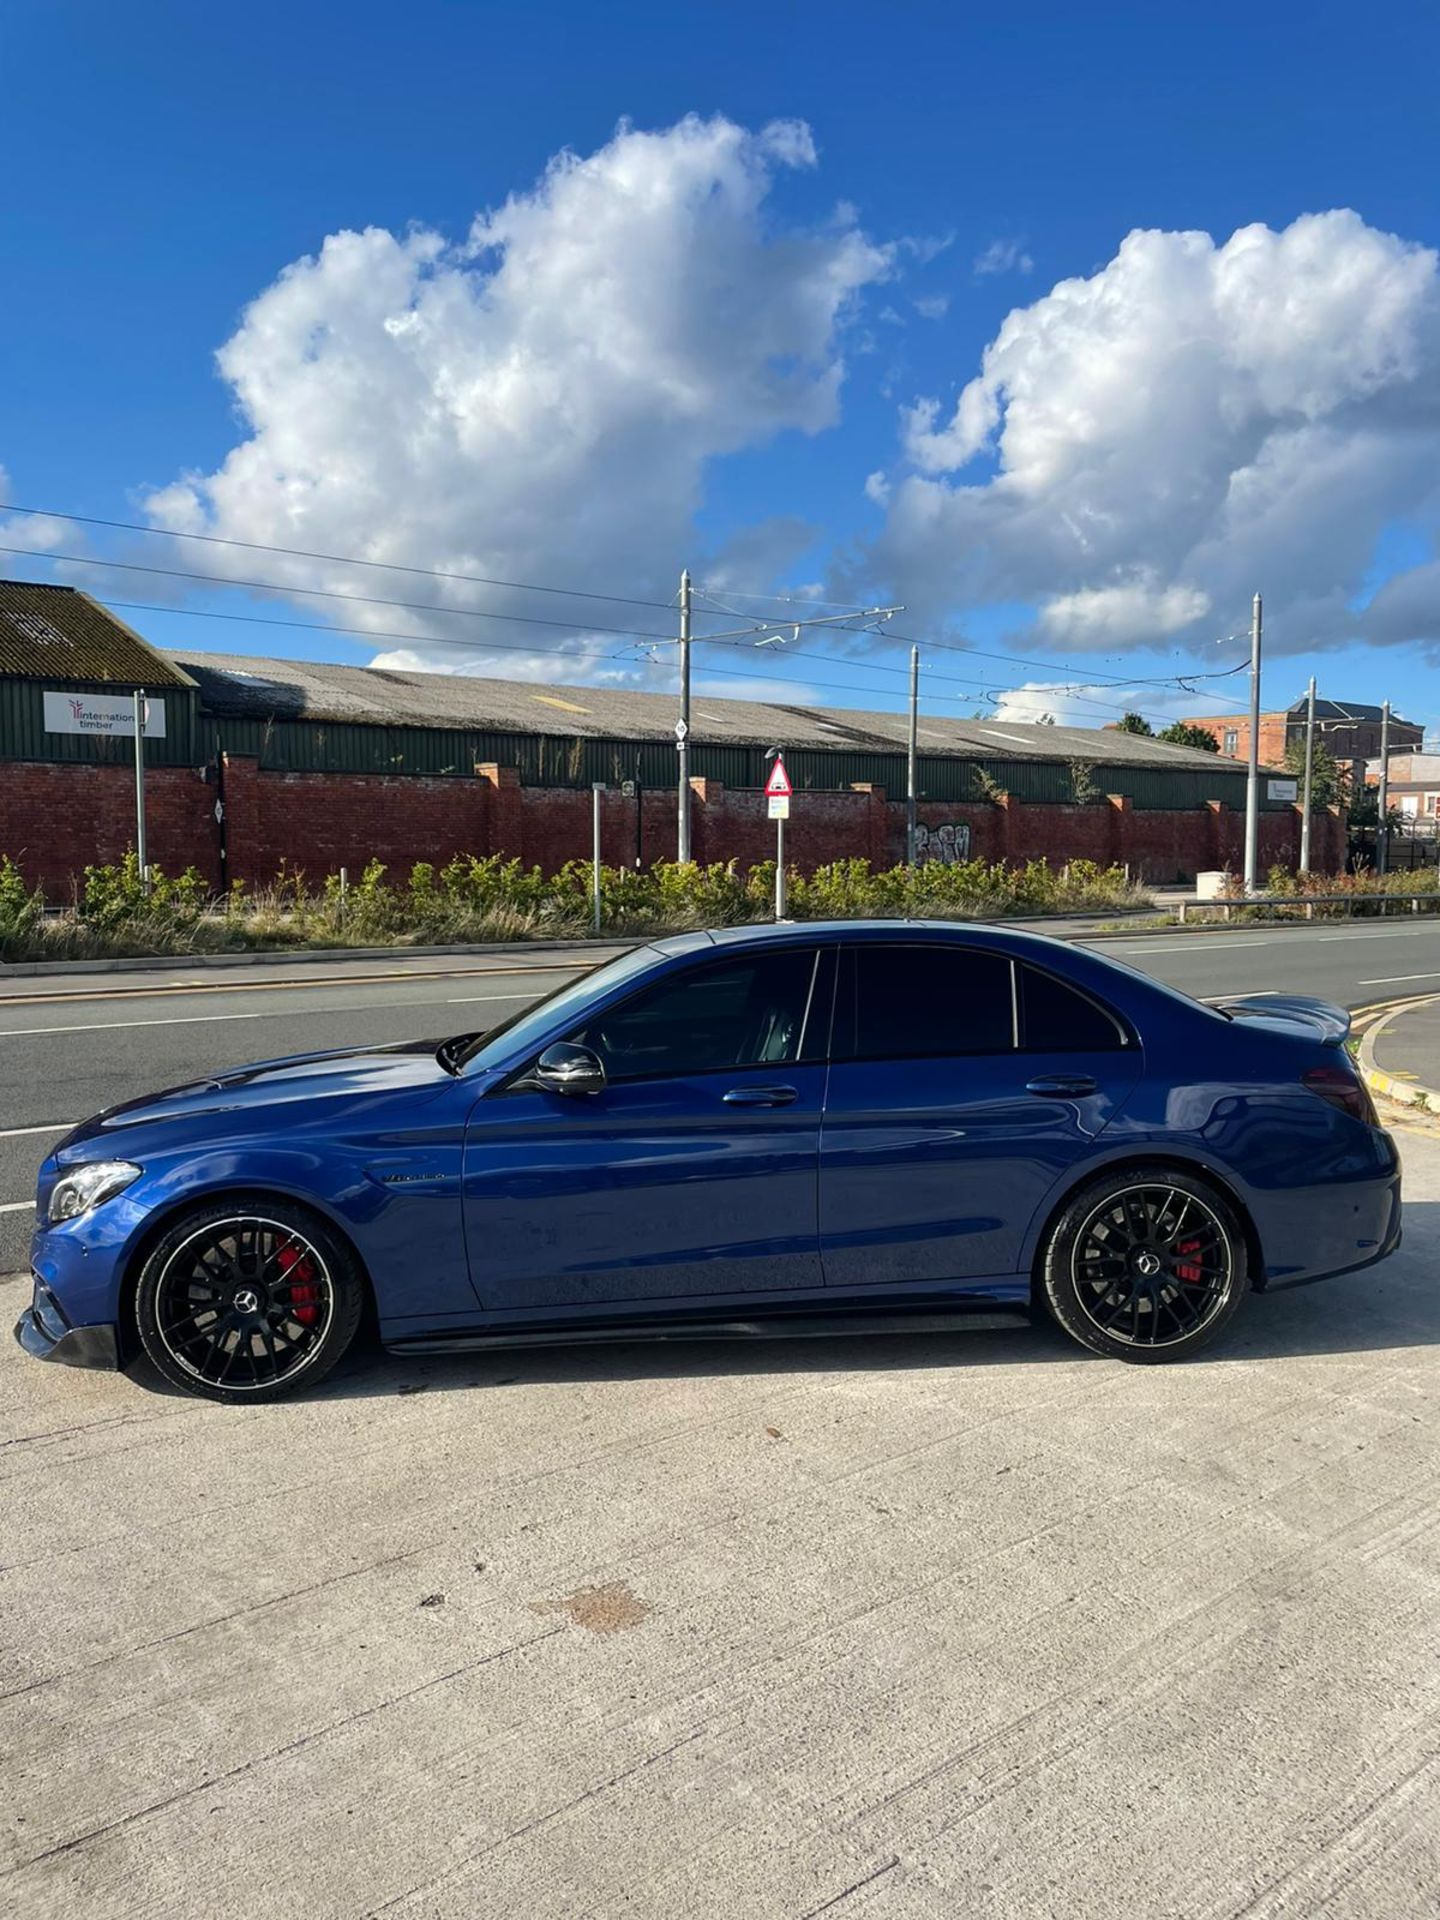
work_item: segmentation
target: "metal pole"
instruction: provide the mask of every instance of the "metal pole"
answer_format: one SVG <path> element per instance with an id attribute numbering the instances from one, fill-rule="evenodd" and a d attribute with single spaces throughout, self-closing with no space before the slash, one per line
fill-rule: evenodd
<path id="1" fill-rule="evenodd" d="M 920 659 L 918 646 L 912 646 L 910 657 L 909 712 L 907 754 L 907 798 L 906 863 L 913 868 L 916 858 L 917 820 L 917 803 L 919 664 Z"/>
<path id="2" fill-rule="evenodd" d="M 592 783 L 592 888 L 593 930 L 598 935 L 601 929 L 602 909 L 601 865 L 601 797 L 604 791 L 603 783 Z"/>
<path id="3" fill-rule="evenodd" d="M 786 883 L 784 846 L 785 822 L 784 817 L 777 817 L 776 828 L 775 921 L 780 922 L 786 918 Z"/>
<path id="4" fill-rule="evenodd" d="M 1388 699 L 1382 705 L 1381 736 L 1381 767 L 1379 781 L 1376 850 L 1377 872 L 1383 877 L 1388 867 L 1388 807 L 1389 785 L 1388 757 L 1389 753 L 1390 703 Z"/>
<path id="5" fill-rule="evenodd" d="M 226 814 L 225 783 L 225 757 L 217 734 L 216 745 L 216 793 L 215 812 L 219 836 L 219 865 L 221 892 L 228 897 L 230 886 L 228 843 L 228 824 Z"/>
<path id="6" fill-rule="evenodd" d="M 1308 687 L 1306 739 L 1300 857 L 1300 873 L 1308 873 L 1310 869 L 1311 845 L 1311 821 L 1316 714 L 1316 679 L 1311 675 Z"/>
<path id="7" fill-rule="evenodd" d="M 1261 595 L 1257 592 L 1254 597 L 1252 611 L 1250 705 L 1250 732 L 1247 779 L 1244 872 L 1244 889 L 1247 894 L 1256 891 L 1258 859 L 1258 818 L 1262 613 Z"/>
<path id="8" fill-rule="evenodd" d="M 634 789 L 636 802 L 634 868 L 637 873 L 643 869 L 643 808 L 642 763 L 641 756 L 637 753 L 635 763 Z"/>
<path id="9" fill-rule="evenodd" d="M 136 857 L 142 886 L 148 893 L 149 884 L 146 833 L 144 765 L 144 729 L 146 714 L 146 699 L 142 690 L 136 689 L 133 695 L 135 746 Z"/>
<path id="10" fill-rule="evenodd" d="M 691 861 L 691 794 L 689 782 L 690 754 L 689 740 L 691 679 L 691 580 L 687 569 L 682 571 L 680 583 L 680 620 L 679 643 L 680 667 L 680 715 L 676 730 L 678 753 L 678 792 L 677 859 L 681 864 Z"/>

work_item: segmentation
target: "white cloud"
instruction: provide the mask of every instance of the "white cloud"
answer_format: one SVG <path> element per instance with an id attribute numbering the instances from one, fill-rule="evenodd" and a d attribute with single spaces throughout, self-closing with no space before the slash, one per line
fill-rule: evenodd
<path id="1" fill-rule="evenodd" d="M 985 604 L 1037 607 L 1036 637 L 1069 648 L 1208 643 L 1244 623 L 1255 587 L 1266 592 L 1268 630 L 1280 651 L 1352 639 L 1440 638 L 1440 568 L 1418 569 L 1385 587 L 1369 616 L 1362 607 L 1381 531 L 1398 520 L 1434 533 L 1440 522 L 1440 276 L 1435 253 L 1369 227 L 1352 211 L 1302 217 L 1281 232 L 1248 226 L 1219 246 L 1203 232 L 1132 232 L 1108 265 L 1011 312 L 946 416 L 935 399 L 919 401 L 901 414 L 906 467 L 892 478 L 887 525 L 869 559 L 885 583 L 920 619 Z"/>
<path id="2" fill-rule="evenodd" d="M 945 317 L 949 309 L 950 301 L 947 295 L 940 294 L 917 297 L 913 302 L 914 309 L 924 319 L 939 320 Z"/>
<path id="3" fill-rule="evenodd" d="M 83 544 L 83 530 L 52 516 L 32 513 L 0 515 L 0 542 L 39 555 L 47 553 L 65 544 Z M 0 572 L 27 572 L 32 570 L 14 555 L 0 555 Z M 0 463 L 0 500 L 7 500 L 15 490 L 7 469 Z"/>
<path id="4" fill-rule="evenodd" d="M 1151 578 L 1141 577 L 1121 585 L 1084 589 L 1050 598 L 1040 610 L 1039 623 L 1046 639 L 1066 646 L 1127 645 L 1164 638 L 1194 625 L 1210 611 L 1209 596 L 1194 587 L 1160 585 Z"/>
<path id="5" fill-rule="evenodd" d="M 149 497 L 150 515 L 162 526 L 424 568 L 669 597 L 681 560 L 695 553 L 694 519 L 709 462 L 791 430 L 814 435 L 837 421 L 845 329 L 860 289 L 889 275 L 891 253 L 869 241 L 844 208 L 818 229 L 787 228 L 766 204 L 777 170 L 814 165 L 813 141 L 803 124 L 781 121 L 754 134 L 724 119 L 688 118 L 659 133 L 624 127 L 595 154 L 559 156 L 534 189 L 477 218 L 463 243 L 428 230 L 339 232 L 260 293 L 217 358 L 247 431 L 214 474 L 188 476 Z M 666 610 L 604 606 L 264 555 L 265 576 L 285 584 L 514 612 L 568 623 L 671 629 Z M 422 654 L 429 664 L 486 665 L 485 637 L 550 647 L 545 631 L 356 605 L 343 611 L 347 625 L 463 635 L 473 646 Z M 262 557 L 208 548 L 207 563 L 256 578 Z M 489 670 L 513 671 L 520 654 L 496 653 Z"/>
<path id="6" fill-rule="evenodd" d="M 973 261 L 973 272 L 980 277 L 997 275 L 1013 272 L 1028 275 L 1033 269 L 1034 261 L 1019 237 L 995 239 Z"/>
<path id="7" fill-rule="evenodd" d="M 994 718 L 998 721 L 1036 724 L 1048 717 L 1057 725 L 1093 728 L 1104 724 L 1104 715 L 1096 706 L 1097 695 L 1091 690 L 1077 690 L 1065 685 L 1056 685 L 1038 681 L 1028 681 L 995 697 L 996 707 Z"/>

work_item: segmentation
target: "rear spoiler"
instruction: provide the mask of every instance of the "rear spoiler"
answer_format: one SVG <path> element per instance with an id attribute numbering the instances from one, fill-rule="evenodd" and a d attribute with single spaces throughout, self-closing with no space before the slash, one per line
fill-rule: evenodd
<path id="1" fill-rule="evenodd" d="M 1273 1020 L 1310 1029 L 1324 1045 L 1342 1047 L 1350 1032 L 1351 1020 L 1349 1011 L 1312 996 L 1277 993 L 1245 995 L 1210 1003 L 1216 1011 L 1231 1019 Z"/>

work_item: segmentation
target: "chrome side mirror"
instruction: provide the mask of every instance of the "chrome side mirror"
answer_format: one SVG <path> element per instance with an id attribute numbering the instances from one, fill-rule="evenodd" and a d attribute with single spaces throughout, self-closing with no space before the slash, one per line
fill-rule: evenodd
<path id="1" fill-rule="evenodd" d="M 586 1047 L 569 1043 L 556 1043 L 545 1049 L 539 1058 L 530 1077 L 533 1084 L 547 1091 L 568 1096 L 599 1094 L 606 1087 L 606 1074 L 602 1061 L 594 1051 Z"/>

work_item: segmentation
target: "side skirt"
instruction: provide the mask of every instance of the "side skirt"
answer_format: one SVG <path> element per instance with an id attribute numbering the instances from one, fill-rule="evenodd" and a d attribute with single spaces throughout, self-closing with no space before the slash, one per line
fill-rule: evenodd
<path id="1" fill-rule="evenodd" d="M 776 1313 L 750 1318 L 608 1320 L 602 1325 L 579 1320 L 518 1328 L 455 1330 L 429 1335 L 412 1335 L 384 1342 L 387 1351 L 397 1354 L 440 1353 L 567 1344 L 754 1338 L 764 1339 L 871 1334 L 951 1333 L 964 1330 L 1009 1330 L 1032 1323 L 1032 1316 L 1024 1307 L 939 1313 L 932 1310 L 878 1312 Z"/>

